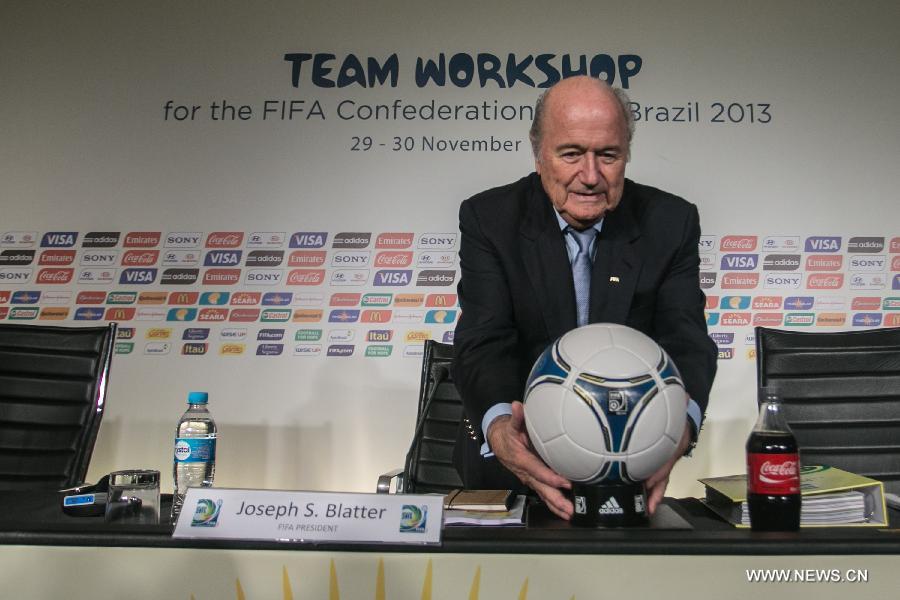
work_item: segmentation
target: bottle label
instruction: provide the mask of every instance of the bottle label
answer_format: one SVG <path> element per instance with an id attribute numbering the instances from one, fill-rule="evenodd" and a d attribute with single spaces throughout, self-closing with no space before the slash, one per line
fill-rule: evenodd
<path id="1" fill-rule="evenodd" d="M 753 494 L 780 495 L 796 494 L 800 493 L 799 465 L 799 457 L 797 453 L 776 454 L 748 453 L 747 457 L 748 475 L 748 491 Z"/>
<path id="2" fill-rule="evenodd" d="M 216 437 L 203 437 L 201 438 L 176 438 L 174 457 L 177 462 L 205 462 L 215 460 Z"/>

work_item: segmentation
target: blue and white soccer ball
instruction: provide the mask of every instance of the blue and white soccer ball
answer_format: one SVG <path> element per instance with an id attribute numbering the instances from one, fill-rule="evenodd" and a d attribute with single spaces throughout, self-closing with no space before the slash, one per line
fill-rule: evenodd
<path id="1" fill-rule="evenodd" d="M 634 483 L 644 481 L 672 457 L 684 432 L 688 397 L 676 366 L 662 348 L 645 334 L 623 325 L 611 324 L 592 324 L 568 332 L 551 345 L 537 360 L 527 381 L 524 403 L 525 421 L 532 444 L 548 466 L 572 481 L 588 483 Z"/>

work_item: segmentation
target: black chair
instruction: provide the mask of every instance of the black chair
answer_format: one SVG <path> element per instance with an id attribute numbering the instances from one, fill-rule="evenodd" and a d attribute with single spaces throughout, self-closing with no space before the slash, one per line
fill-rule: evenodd
<path id="1" fill-rule="evenodd" d="M 472 428 L 464 418 L 462 402 L 452 380 L 450 369 L 453 356 L 453 345 L 427 340 L 425 344 L 419 393 L 416 427 L 404 467 L 380 476 L 377 488 L 379 492 L 389 492 L 391 480 L 396 478 L 396 492 L 401 493 L 444 493 L 464 486 L 453 463 L 452 457 L 459 426 Z"/>
<path id="2" fill-rule="evenodd" d="M 77 328 L 22 325 L 0 325 L 0 490 L 54 490 L 76 486 L 84 482 L 105 405 L 116 324 L 105 327 Z"/>
<path id="3" fill-rule="evenodd" d="M 776 390 L 782 396 L 786 418 L 796 437 L 804 463 L 829 465 L 883 481 L 888 492 L 900 493 L 900 327 L 847 332 L 804 333 L 756 327 L 758 385 Z"/>

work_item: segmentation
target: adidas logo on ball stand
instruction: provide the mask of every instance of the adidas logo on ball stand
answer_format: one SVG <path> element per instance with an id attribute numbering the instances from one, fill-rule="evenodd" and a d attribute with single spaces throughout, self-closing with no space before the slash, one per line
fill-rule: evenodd
<path id="1" fill-rule="evenodd" d="M 648 521 L 646 510 L 646 492 L 642 483 L 626 484 L 586 484 L 574 483 L 572 493 L 575 510 L 571 523 L 576 526 L 595 527 L 625 527 L 646 525 Z"/>

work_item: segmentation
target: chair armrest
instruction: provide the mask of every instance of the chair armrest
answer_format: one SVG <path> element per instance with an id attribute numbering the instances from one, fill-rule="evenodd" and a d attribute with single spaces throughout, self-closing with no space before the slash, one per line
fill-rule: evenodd
<path id="1" fill-rule="evenodd" d="M 396 468 L 379 476 L 377 483 L 376 493 L 390 493 L 391 483 L 395 479 L 397 480 L 396 489 L 400 489 L 403 483 L 403 468 Z"/>

